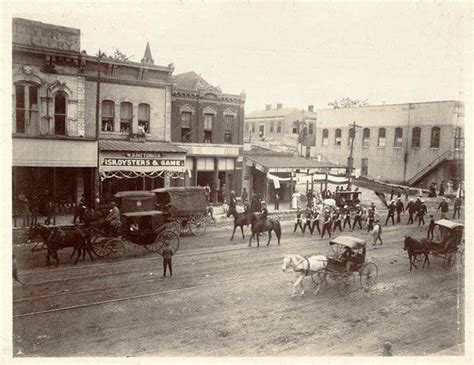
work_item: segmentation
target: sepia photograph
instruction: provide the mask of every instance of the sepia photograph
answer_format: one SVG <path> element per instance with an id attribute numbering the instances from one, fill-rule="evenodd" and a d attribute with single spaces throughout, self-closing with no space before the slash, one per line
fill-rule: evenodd
<path id="1" fill-rule="evenodd" d="M 465 219 L 469 193 L 468 138 L 472 95 L 472 2 L 422 1 L 383 2 L 301 1 L 112 1 L 2 1 L 2 152 L 6 174 L 2 181 L 3 220 L 2 289 L 2 362 L 90 359 L 94 363 L 148 358 L 199 361 L 264 361 L 270 357 L 277 363 L 336 361 L 378 363 L 387 357 L 461 363 L 473 361 L 469 327 L 472 276 L 466 255 Z"/>

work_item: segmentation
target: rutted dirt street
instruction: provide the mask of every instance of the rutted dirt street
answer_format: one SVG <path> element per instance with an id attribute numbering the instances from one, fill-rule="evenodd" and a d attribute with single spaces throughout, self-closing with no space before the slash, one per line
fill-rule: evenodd
<path id="1" fill-rule="evenodd" d="M 450 270 L 444 269 L 442 258 L 431 258 L 430 269 L 409 271 L 407 254 L 402 249 L 404 233 L 419 237 L 426 235 L 426 227 L 384 226 L 384 245 L 375 248 L 369 243 L 366 257 L 377 264 L 379 271 L 378 283 L 368 292 L 358 290 L 342 297 L 338 294 L 335 283 L 331 281 L 314 296 L 310 277 L 305 279 L 306 294 L 301 297 L 290 298 L 295 275 L 281 270 L 283 255 L 288 252 L 306 255 L 331 253 L 328 240 L 292 232 L 292 222 L 284 222 L 282 244 L 278 247 L 274 236 L 270 247 L 249 248 L 237 233 L 233 244 L 229 240 L 231 232 L 228 227 L 219 227 L 198 238 L 185 236 L 173 261 L 174 277 L 162 278 L 162 258 L 132 244 L 127 245 L 127 255 L 116 261 L 97 260 L 93 263 L 86 261 L 74 266 L 67 261 L 70 250 L 61 254 L 63 264 L 58 268 L 44 268 L 44 252 L 30 253 L 28 244 L 14 246 L 20 269 L 20 276 L 29 284 L 24 288 L 14 284 L 14 356 L 129 356 L 162 355 L 234 356 L 293 355 L 317 356 L 326 355 L 380 355 L 384 341 L 392 342 L 394 355 L 420 355 L 433 353 L 453 347 L 462 352 L 464 340 L 464 271 L 459 265 Z M 371 239 L 364 230 L 346 234 Z"/>

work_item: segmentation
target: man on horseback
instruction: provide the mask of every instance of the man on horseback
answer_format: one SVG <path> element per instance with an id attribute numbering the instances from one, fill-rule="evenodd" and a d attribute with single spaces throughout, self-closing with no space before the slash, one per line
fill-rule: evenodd
<path id="1" fill-rule="evenodd" d="M 235 191 L 232 190 L 229 197 L 229 211 L 231 212 L 236 211 L 236 200 Z"/>
<path id="2" fill-rule="evenodd" d="M 261 215 L 260 217 L 262 221 L 264 227 L 265 227 L 267 223 L 268 211 L 267 206 L 266 208 L 266 204 L 263 200 L 262 204 Z"/>

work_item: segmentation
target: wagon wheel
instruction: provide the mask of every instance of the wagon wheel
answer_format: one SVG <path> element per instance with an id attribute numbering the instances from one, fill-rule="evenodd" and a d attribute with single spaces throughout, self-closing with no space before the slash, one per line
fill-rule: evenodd
<path id="1" fill-rule="evenodd" d="M 104 250 L 108 251 L 106 256 L 112 258 L 117 258 L 123 256 L 125 253 L 125 246 L 123 242 L 120 238 L 113 238 L 108 240 L 105 244 Z"/>
<path id="2" fill-rule="evenodd" d="M 368 291 L 376 282 L 378 275 L 378 268 L 375 263 L 370 262 L 364 265 L 363 266 L 359 273 L 360 275 L 360 283 L 362 288 L 366 291 Z"/>
<path id="3" fill-rule="evenodd" d="M 339 277 L 338 284 L 338 291 L 341 296 L 345 296 L 356 289 L 356 280 L 355 276 L 353 272 L 345 272 Z"/>
<path id="4" fill-rule="evenodd" d="M 108 248 L 105 244 L 107 243 L 108 239 L 108 238 L 101 236 L 96 236 L 91 239 L 91 244 L 93 252 L 99 257 L 104 257 L 109 255 L 110 253 L 109 248 L 110 250 L 110 245 Z"/>
<path id="5" fill-rule="evenodd" d="M 175 221 L 171 221 L 166 225 L 166 229 L 174 231 L 176 234 L 180 235 L 182 231 L 182 222 L 179 220 L 173 220 Z"/>
<path id="6" fill-rule="evenodd" d="M 164 247 L 165 243 L 168 242 L 170 247 L 174 253 L 178 250 L 179 246 L 179 235 L 175 232 L 169 229 L 165 229 L 156 236 L 155 240 L 151 243 L 145 246 L 146 249 L 152 252 L 158 252 L 161 256 L 161 252 Z"/>
<path id="7" fill-rule="evenodd" d="M 188 221 L 189 228 L 191 232 L 194 236 L 199 236 L 205 233 L 206 229 L 206 219 L 205 217 L 201 215 L 202 216 L 196 216 L 192 217 L 190 221 Z"/>
<path id="8" fill-rule="evenodd" d="M 448 270 L 452 268 L 455 265 L 456 261 L 456 253 L 454 252 L 447 252 L 445 256 L 444 257 L 443 266 Z"/>
<path id="9" fill-rule="evenodd" d="M 322 272 L 317 272 L 313 274 L 312 273 L 311 277 L 314 284 L 315 291 L 315 295 L 319 293 L 321 287 L 326 281 L 326 274 Z"/>

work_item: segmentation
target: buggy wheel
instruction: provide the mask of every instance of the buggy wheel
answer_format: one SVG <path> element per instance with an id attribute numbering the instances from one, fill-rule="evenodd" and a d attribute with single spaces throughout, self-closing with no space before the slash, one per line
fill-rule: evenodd
<path id="1" fill-rule="evenodd" d="M 318 294 L 320 290 L 321 287 L 326 280 L 326 274 L 321 272 L 317 272 L 313 274 L 312 273 L 311 277 L 314 284 L 315 294 Z"/>
<path id="2" fill-rule="evenodd" d="M 456 253 L 454 252 L 447 252 L 444 258 L 443 264 L 445 268 L 445 269 L 449 270 L 450 269 L 455 265 L 456 261 Z"/>
<path id="3" fill-rule="evenodd" d="M 356 280 L 355 276 L 353 272 L 345 272 L 339 277 L 338 282 L 338 291 L 341 296 L 345 296 L 356 289 Z"/>
<path id="4" fill-rule="evenodd" d="M 362 288 L 366 291 L 368 291 L 376 282 L 378 275 L 378 268 L 376 264 L 369 262 L 371 263 L 364 264 L 362 268 L 359 273 L 360 275 L 360 283 Z"/>
<path id="5" fill-rule="evenodd" d="M 152 252 L 157 252 L 161 255 L 166 242 L 170 245 L 169 246 L 174 254 L 178 250 L 179 246 L 179 235 L 175 232 L 169 229 L 165 229 L 157 235 L 153 243 L 144 246 L 146 249 Z"/>
<path id="6" fill-rule="evenodd" d="M 108 251 L 107 257 L 113 258 L 117 258 L 123 256 L 125 253 L 125 246 L 123 242 L 120 238 L 113 238 L 108 240 L 105 244 L 105 248 L 104 249 Z"/>
<path id="7" fill-rule="evenodd" d="M 110 253 L 109 249 L 110 247 L 107 248 L 105 244 L 107 243 L 108 239 L 109 238 L 103 237 L 94 237 L 91 241 L 91 243 L 92 249 L 96 256 L 100 257 L 104 257 L 109 255 Z"/>
<path id="8" fill-rule="evenodd" d="M 206 218 L 203 216 L 194 216 L 188 221 L 188 225 L 191 232 L 194 236 L 199 236 L 205 233 L 206 229 Z"/>

